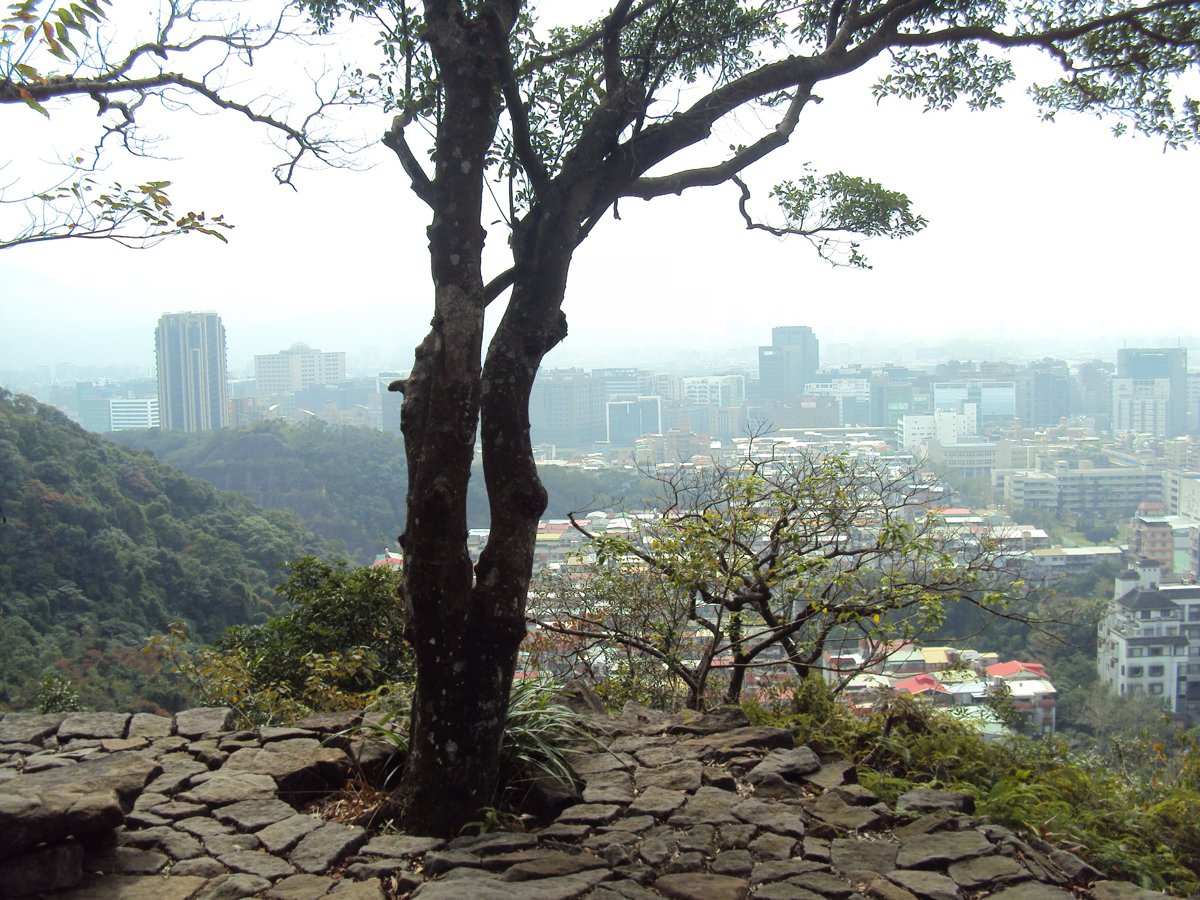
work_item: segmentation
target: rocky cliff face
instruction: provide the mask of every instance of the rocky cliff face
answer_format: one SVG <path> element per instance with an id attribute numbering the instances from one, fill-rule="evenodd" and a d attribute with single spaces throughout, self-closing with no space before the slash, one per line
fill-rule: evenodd
<path id="1" fill-rule="evenodd" d="M 620 718 L 594 717 L 598 743 L 575 758 L 582 794 L 542 796 L 553 808 L 552 823 L 533 833 L 503 831 L 449 841 L 382 833 L 322 819 L 313 805 L 360 771 L 377 772 L 389 753 L 386 745 L 329 736 L 358 721 L 353 715 L 316 716 L 293 727 L 233 731 L 228 709 L 198 709 L 167 717 L 105 713 L 38 715 L 11 713 L 0 718 L 0 895 L 87 898 L 373 898 L 565 900 L 578 897 L 612 900 L 663 897 L 705 900 L 755 897 L 764 900 L 969 900 L 992 895 L 1010 900 L 1129 900 L 1156 895 L 1126 883 L 1111 882 L 1071 853 L 973 818 L 970 797 L 927 789 L 912 790 L 891 808 L 855 782 L 854 768 L 842 761 L 821 759 L 781 729 L 751 726 L 737 708 L 686 718 L 629 706 Z"/>

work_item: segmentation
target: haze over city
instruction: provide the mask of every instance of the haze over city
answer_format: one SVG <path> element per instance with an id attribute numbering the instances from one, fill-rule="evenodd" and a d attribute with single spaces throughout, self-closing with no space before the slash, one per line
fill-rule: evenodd
<path id="1" fill-rule="evenodd" d="M 914 238 L 865 242 L 872 271 L 831 268 L 800 238 L 781 240 L 746 230 L 736 211 L 737 189 L 729 185 L 647 203 L 624 200 L 577 252 L 565 305 L 571 334 L 547 359 L 546 366 L 689 363 L 699 354 L 749 359 L 774 323 L 805 322 L 821 333 L 829 362 L 1064 355 L 1113 357 L 1119 345 L 1195 346 L 1194 214 L 1200 183 L 1195 156 L 1144 138 L 1113 138 L 1104 122 L 1074 115 L 1044 125 L 1018 90 L 999 111 L 922 113 L 918 104 L 870 100 L 865 74 L 853 85 L 834 84 L 807 114 L 789 149 L 750 170 L 757 214 L 770 220 L 769 186 L 804 167 L 867 176 L 906 193 L 931 224 Z M 412 196 L 395 157 L 375 142 L 388 117 L 369 109 L 350 122 L 368 146 L 352 160 L 360 169 L 301 172 L 298 192 L 275 185 L 269 169 L 280 157 L 262 133 L 226 115 L 156 117 L 149 124 L 167 139 L 155 150 L 174 159 L 110 158 L 105 177 L 170 179 L 175 207 L 224 214 L 235 226 L 228 245 L 194 234 L 139 253 L 101 242 L 65 241 L 8 250 L 0 261 L 0 371 L 15 372 L 58 363 L 152 368 L 154 323 L 164 311 L 216 310 L 227 325 L 231 371 L 249 372 L 254 354 L 275 352 L 297 341 L 348 352 L 351 370 L 405 369 L 428 324 L 431 292 L 426 242 L 427 209 Z M 14 179 L 23 165 L 64 155 L 73 139 L 86 139 L 87 111 L 64 109 L 47 121 L 23 108 L 0 108 L 0 124 L 27 139 L 5 173 Z M 498 214 L 488 225 L 494 273 L 503 267 L 505 229 Z M 725 127 L 718 139 L 737 142 L 761 131 L 765 123 L 738 119 Z"/>

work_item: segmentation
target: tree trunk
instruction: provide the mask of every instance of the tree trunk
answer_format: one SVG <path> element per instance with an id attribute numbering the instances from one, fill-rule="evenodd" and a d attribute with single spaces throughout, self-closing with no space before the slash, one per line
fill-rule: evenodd
<path id="1" fill-rule="evenodd" d="M 402 423 L 409 474 L 407 527 L 400 540 L 405 556 L 404 595 L 417 672 L 409 755 L 394 803 L 402 826 L 418 833 L 452 836 L 495 801 L 502 739 L 518 641 L 510 617 L 478 598 L 467 546 L 466 501 L 482 394 L 480 365 L 485 305 L 482 260 L 485 232 L 481 225 L 484 159 L 497 127 L 498 101 L 495 34 L 488 25 L 464 20 L 450 4 L 431 2 L 427 4 L 427 35 L 444 76 L 444 118 L 438 131 L 435 176 L 429 188 L 433 219 L 428 231 L 434 292 L 434 315 L 429 333 L 417 350 L 413 370 L 405 384 Z"/>

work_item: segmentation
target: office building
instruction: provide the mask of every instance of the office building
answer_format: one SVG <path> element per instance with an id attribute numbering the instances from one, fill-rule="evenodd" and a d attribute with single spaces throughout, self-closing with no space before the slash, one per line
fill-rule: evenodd
<path id="1" fill-rule="evenodd" d="M 323 352 L 304 343 L 295 343 L 289 348 L 278 353 L 256 355 L 254 359 L 256 394 L 261 398 L 299 392 L 316 385 L 337 384 L 346 381 L 346 358 L 344 352 Z"/>
<path id="2" fill-rule="evenodd" d="M 681 379 L 681 390 L 683 398 L 694 403 L 728 407 L 738 406 L 746 399 L 745 378 L 741 375 L 723 375 L 721 376 L 689 376 Z"/>
<path id="3" fill-rule="evenodd" d="M 160 424 L 159 402 L 157 398 L 112 398 L 109 402 L 110 411 L 109 418 L 111 431 L 136 430 L 158 428 Z"/>
<path id="4" fill-rule="evenodd" d="M 592 395 L 594 390 L 591 376 L 581 368 L 564 369 L 541 369 L 537 374 L 530 394 L 529 413 L 532 439 L 535 443 L 575 449 L 588 449 L 593 441 L 601 440 L 605 437 L 604 402 L 597 403 Z"/>
<path id="5" fill-rule="evenodd" d="M 1132 431 L 1162 437 L 1174 437 L 1187 433 L 1187 350 L 1180 348 L 1122 348 L 1118 350 L 1117 372 L 1113 380 L 1113 394 L 1112 427 L 1114 432 Z"/>
<path id="6" fill-rule="evenodd" d="M 156 349 L 160 421 L 160 427 L 166 430 L 194 432 L 211 430 L 228 426 L 227 402 L 228 398 L 225 330 L 216 312 L 186 312 L 162 315 L 156 333 Z"/>
<path id="7" fill-rule="evenodd" d="M 765 399 L 784 401 L 793 400 L 803 395 L 807 384 L 816 380 L 816 373 L 820 365 L 819 354 L 819 341 L 809 326 L 780 326 L 772 329 L 772 345 L 759 347 L 759 396 Z"/>
<path id="8" fill-rule="evenodd" d="M 647 435 L 660 434 L 662 430 L 662 399 L 656 396 L 624 400 L 611 400 L 606 402 L 606 423 L 607 441 L 611 447 L 633 449 L 638 439 Z"/>

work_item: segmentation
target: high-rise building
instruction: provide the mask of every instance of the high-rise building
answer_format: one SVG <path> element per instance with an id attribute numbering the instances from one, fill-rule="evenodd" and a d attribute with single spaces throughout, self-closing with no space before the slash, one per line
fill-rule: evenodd
<path id="1" fill-rule="evenodd" d="M 591 376 L 580 368 L 539 370 L 531 391 L 529 408 L 531 439 L 536 443 L 571 448 L 586 448 L 594 441 L 603 439 L 605 433 L 604 404 L 595 404 Z"/>
<path id="2" fill-rule="evenodd" d="M 1113 431 L 1140 431 L 1163 437 L 1174 437 L 1187 433 L 1187 348 L 1174 348 L 1122 348 L 1118 350 L 1117 374 L 1113 381 Z M 1149 431 L 1146 425 L 1153 425 L 1155 430 Z"/>
<path id="3" fill-rule="evenodd" d="M 1037 427 L 1057 425 L 1061 419 L 1070 415 L 1070 379 L 1067 364 L 1061 360 L 1045 359 L 1030 364 L 1014 378 L 1016 386 L 1016 411 L 1022 425 Z"/>
<path id="4" fill-rule="evenodd" d="M 225 330 L 216 312 L 187 312 L 162 315 L 156 333 L 156 345 L 160 422 L 161 429 L 190 432 L 213 430 L 228 425 L 227 402 L 228 398 Z"/>
<path id="5" fill-rule="evenodd" d="M 819 341 L 809 326 L 779 326 L 772 329 L 772 345 L 759 347 L 759 395 L 764 398 L 782 401 L 791 400 L 803 395 L 806 384 L 815 380 L 816 373 L 819 367 Z"/>
<path id="6" fill-rule="evenodd" d="M 638 439 L 649 434 L 660 434 L 662 430 L 662 399 L 656 396 L 648 397 L 644 396 L 626 400 L 611 400 L 606 402 L 606 419 L 607 441 L 612 447 L 633 449 Z"/>

